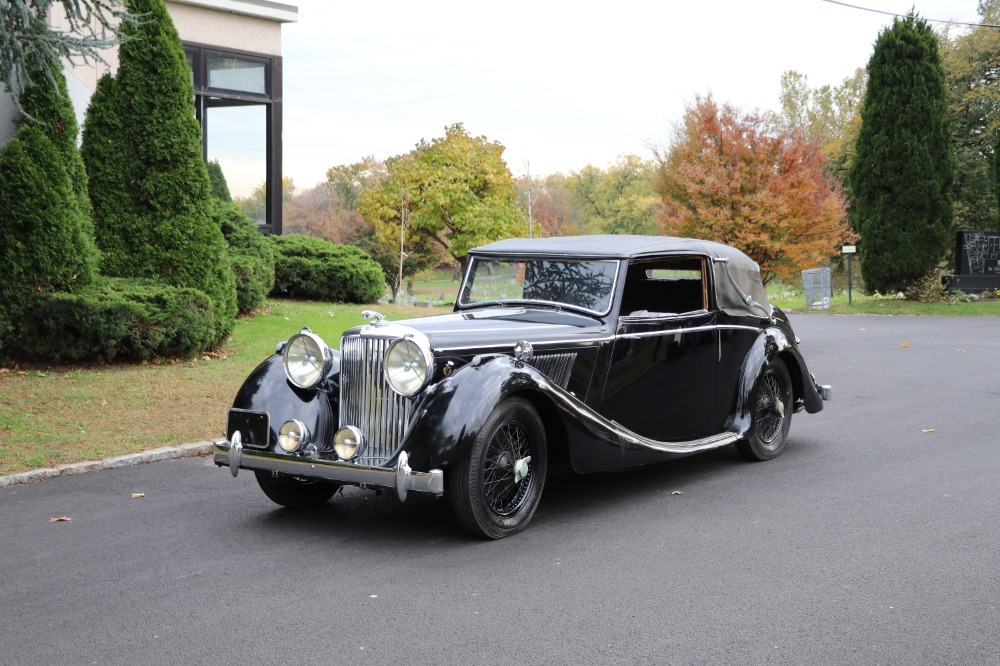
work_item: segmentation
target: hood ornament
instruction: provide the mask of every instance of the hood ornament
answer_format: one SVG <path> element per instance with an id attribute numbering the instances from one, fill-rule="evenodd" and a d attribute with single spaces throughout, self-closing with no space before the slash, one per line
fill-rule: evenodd
<path id="1" fill-rule="evenodd" d="M 361 314 L 362 317 L 369 321 L 370 324 L 374 326 L 381 326 L 387 323 L 385 316 L 378 312 L 373 310 L 364 310 Z"/>

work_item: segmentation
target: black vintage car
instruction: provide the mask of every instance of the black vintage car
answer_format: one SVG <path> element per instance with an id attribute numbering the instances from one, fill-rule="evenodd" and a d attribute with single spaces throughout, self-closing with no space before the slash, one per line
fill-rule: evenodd
<path id="1" fill-rule="evenodd" d="M 277 353 L 257 367 L 242 386 L 229 413 L 226 436 L 214 442 L 214 460 L 236 475 L 241 468 L 253 471 L 264 494 L 282 506 L 298 508 L 324 503 L 344 484 L 396 490 L 401 501 L 411 492 L 449 495 L 458 521 L 473 534 L 499 539 L 524 529 L 536 509 L 550 468 L 561 464 L 581 473 L 627 468 L 732 444 L 749 460 L 772 459 L 784 449 L 793 412 L 819 412 L 832 393 L 809 373 L 785 314 L 768 304 L 757 265 L 739 250 L 710 241 L 634 235 L 502 240 L 473 250 L 453 313 L 397 322 L 365 311 L 369 323 L 344 332 L 338 352 L 307 328 L 278 345 Z"/>

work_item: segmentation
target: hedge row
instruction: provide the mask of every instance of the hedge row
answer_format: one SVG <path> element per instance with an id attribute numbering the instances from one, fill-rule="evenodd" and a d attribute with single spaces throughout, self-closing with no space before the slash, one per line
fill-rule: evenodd
<path id="1" fill-rule="evenodd" d="M 339 245 L 317 238 L 299 235 L 269 237 L 275 256 L 275 282 L 272 295 L 284 297 L 355 303 L 373 303 L 384 295 L 385 285 L 381 267 L 365 253 L 356 247 Z"/>
<path id="2" fill-rule="evenodd" d="M 212 301 L 206 294 L 192 288 L 177 288 L 147 280 L 107 278 L 90 288 L 77 293 L 54 293 L 42 295 L 37 301 L 31 317 L 24 321 L 25 333 L 20 339 L 16 356 L 63 362 L 102 359 L 109 361 L 136 361 L 167 357 L 190 357 L 200 351 L 211 347 L 215 340 L 217 323 Z"/>

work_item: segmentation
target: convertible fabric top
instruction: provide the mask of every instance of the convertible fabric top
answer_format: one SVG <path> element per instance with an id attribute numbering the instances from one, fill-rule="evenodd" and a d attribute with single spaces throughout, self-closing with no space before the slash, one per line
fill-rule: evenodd
<path id="1" fill-rule="evenodd" d="M 471 254 L 508 255 L 542 255 L 552 257 L 562 257 L 622 259 L 662 254 L 700 254 L 715 258 L 728 257 L 732 263 L 748 263 L 756 268 L 756 264 L 742 252 L 732 247 L 711 241 L 671 237 L 628 235 L 588 235 L 526 239 L 520 238 L 506 239 L 472 249 Z"/>
<path id="2" fill-rule="evenodd" d="M 712 241 L 672 237 L 629 235 L 589 235 L 525 239 L 517 238 L 503 240 L 475 248 L 469 254 L 477 256 L 517 257 L 534 256 L 550 258 L 627 259 L 674 254 L 700 255 L 715 259 L 729 259 L 725 264 L 713 261 L 716 293 L 719 307 L 728 312 L 741 315 L 766 316 L 760 309 L 749 306 L 733 286 L 726 274 L 732 277 L 741 291 L 769 311 L 766 294 L 761 283 L 759 267 L 751 258 L 736 248 Z"/>

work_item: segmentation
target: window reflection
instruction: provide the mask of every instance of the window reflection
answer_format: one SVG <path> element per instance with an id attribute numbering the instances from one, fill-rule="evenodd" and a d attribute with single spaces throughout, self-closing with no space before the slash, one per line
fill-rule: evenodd
<path id="1" fill-rule="evenodd" d="M 215 55 L 207 55 L 207 65 L 208 87 L 225 89 L 263 95 L 267 94 L 266 79 L 266 63 L 229 56 Z"/>
<path id="2" fill-rule="evenodd" d="M 267 161 L 266 135 L 267 131 L 267 111 L 265 105 L 212 97 L 208 97 L 205 112 L 207 160 L 219 162 L 231 194 L 259 226 L 267 223 L 266 199 Z"/>

